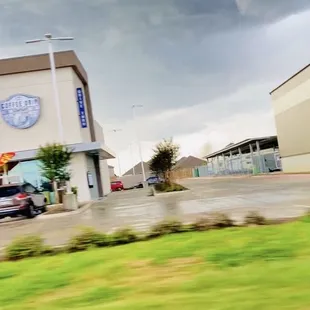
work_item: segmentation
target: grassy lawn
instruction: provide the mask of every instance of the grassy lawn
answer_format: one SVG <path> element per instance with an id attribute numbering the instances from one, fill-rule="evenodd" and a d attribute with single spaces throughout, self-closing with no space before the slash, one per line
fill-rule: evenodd
<path id="1" fill-rule="evenodd" d="M 310 309 L 310 224 L 305 221 L 282 225 L 247 228 L 235 228 L 217 231 L 189 233 L 169 236 L 151 241 L 110 248 L 105 248 L 67 255 L 30 259 L 18 262 L 0 264 L 0 309 L 44 309 L 48 310 L 61 309 L 86 309 L 92 310 L 107 309 L 111 310 L 168 309 L 196 310 L 201 309 L 259 309 Z"/>

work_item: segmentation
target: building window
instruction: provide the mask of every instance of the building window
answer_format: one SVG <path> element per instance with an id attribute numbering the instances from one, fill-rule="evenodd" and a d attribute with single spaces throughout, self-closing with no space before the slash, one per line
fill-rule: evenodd
<path id="1" fill-rule="evenodd" d="M 25 182 L 29 183 L 38 188 L 42 186 L 42 183 L 49 181 L 46 178 L 42 177 L 41 173 L 40 164 L 38 160 L 30 160 L 32 161 L 19 162 L 13 169 L 9 171 L 9 176 L 20 176 Z"/>

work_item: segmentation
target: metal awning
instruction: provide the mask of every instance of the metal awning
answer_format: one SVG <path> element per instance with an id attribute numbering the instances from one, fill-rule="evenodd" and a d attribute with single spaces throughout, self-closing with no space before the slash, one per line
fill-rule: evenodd
<path id="1" fill-rule="evenodd" d="M 82 152 L 90 154 L 94 154 L 99 155 L 99 156 L 101 160 L 108 159 L 112 159 L 116 157 L 115 153 L 109 149 L 106 145 L 100 142 L 91 142 L 89 143 L 82 143 L 70 144 L 66 145 L 68 148 L 72 150 L 72 153 L 82 153 Z M 32 160 L 36 158 L 37 153 L 39 149 L 34 149 L 30 150 L 20 151 L 15 152 L 15 157 L 9 162 L 23 161 Z"/>

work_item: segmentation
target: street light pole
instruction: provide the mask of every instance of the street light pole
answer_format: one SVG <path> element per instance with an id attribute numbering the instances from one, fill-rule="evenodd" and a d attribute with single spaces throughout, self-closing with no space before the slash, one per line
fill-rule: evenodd
<path id="1" fill-rule="evenodd" d="M 136 131 L 136 134 L 138 142 L 139 152 L 141 164 L 142 173 L 143 177 L 143 182 L 147 181 L 146 180 L 145 172 L 144 168 L 142 152 L 141 143 L 139 136 L 138 130 L 136 125 L 136 121 L 135 108 L 141 108 L 144 106 L 142 105 L 132 105 L 133 117 L 133 119 Z"/>
<path id="2" fill-rule="evenodd" d="M 43 39 L 38 39 L 30 40 L 26 41 L 26 44 L 38 43 L 43 42 L 47 42 L 48 46 L 49 56 L 51 71 L 53 89 L 55 105 L 57 114 L 58 128 L 60 143 L 65 144 L 65 142 L 61 113 L 60 106 L 60 102 L 57 82 L 56 75 L 56 69 L 54 55 L 52 45 L 52 41 L 70 41 L 74 39 L 73 37 L 57 37 L 53 38 L 52 34 L 47 33 L 49 34 L 45 34 Z M 67 192 L 71 194 L 71 186 L 70 181 L 67 181 Z M 54 189 L 58 188 L 57 187 L 56 183 L 54 181 Z M 55 191 L 56 197 L 58 197 L 56 189 Z M 59 200 L 59 197 L 56 199 Z"/>
<path id="3" fill-rule="evenodd" d="M 62 120 L 60 107 L 60 103 L 59 94 L 56 76 L 56 70 L 55 61 L 52 44 L 52 41 L 56 40 L 59 41 L 66 41 L 75 39 L 72 37 L 55 37 L 55 38 L 50 34 L 45 34 L 44 39 L 40 39 L 30 40 L 26 41 L 27 44 L 43 42 L 47 42 L 48 46 L 49 56 L 51 71 L 53 89 L 55 105 L 57 114 L 58 127 L 60 142 L 64 144 L 64 134 Z"/>

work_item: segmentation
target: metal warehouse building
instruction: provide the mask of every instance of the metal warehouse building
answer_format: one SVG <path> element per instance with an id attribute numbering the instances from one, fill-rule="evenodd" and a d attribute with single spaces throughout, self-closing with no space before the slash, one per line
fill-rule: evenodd
<path id="1" fill-rule="evenodd" d="M 207 165 L 200 167 L 198 172 L 199 176 L 216 175 L 266 173 L 281 170 L 281 163 L 278 148 L 278 143 L 277 136 L 250 138 L 236 143 L 232 143 L 222 149 L 203 157 L 207 160 Z"/>

